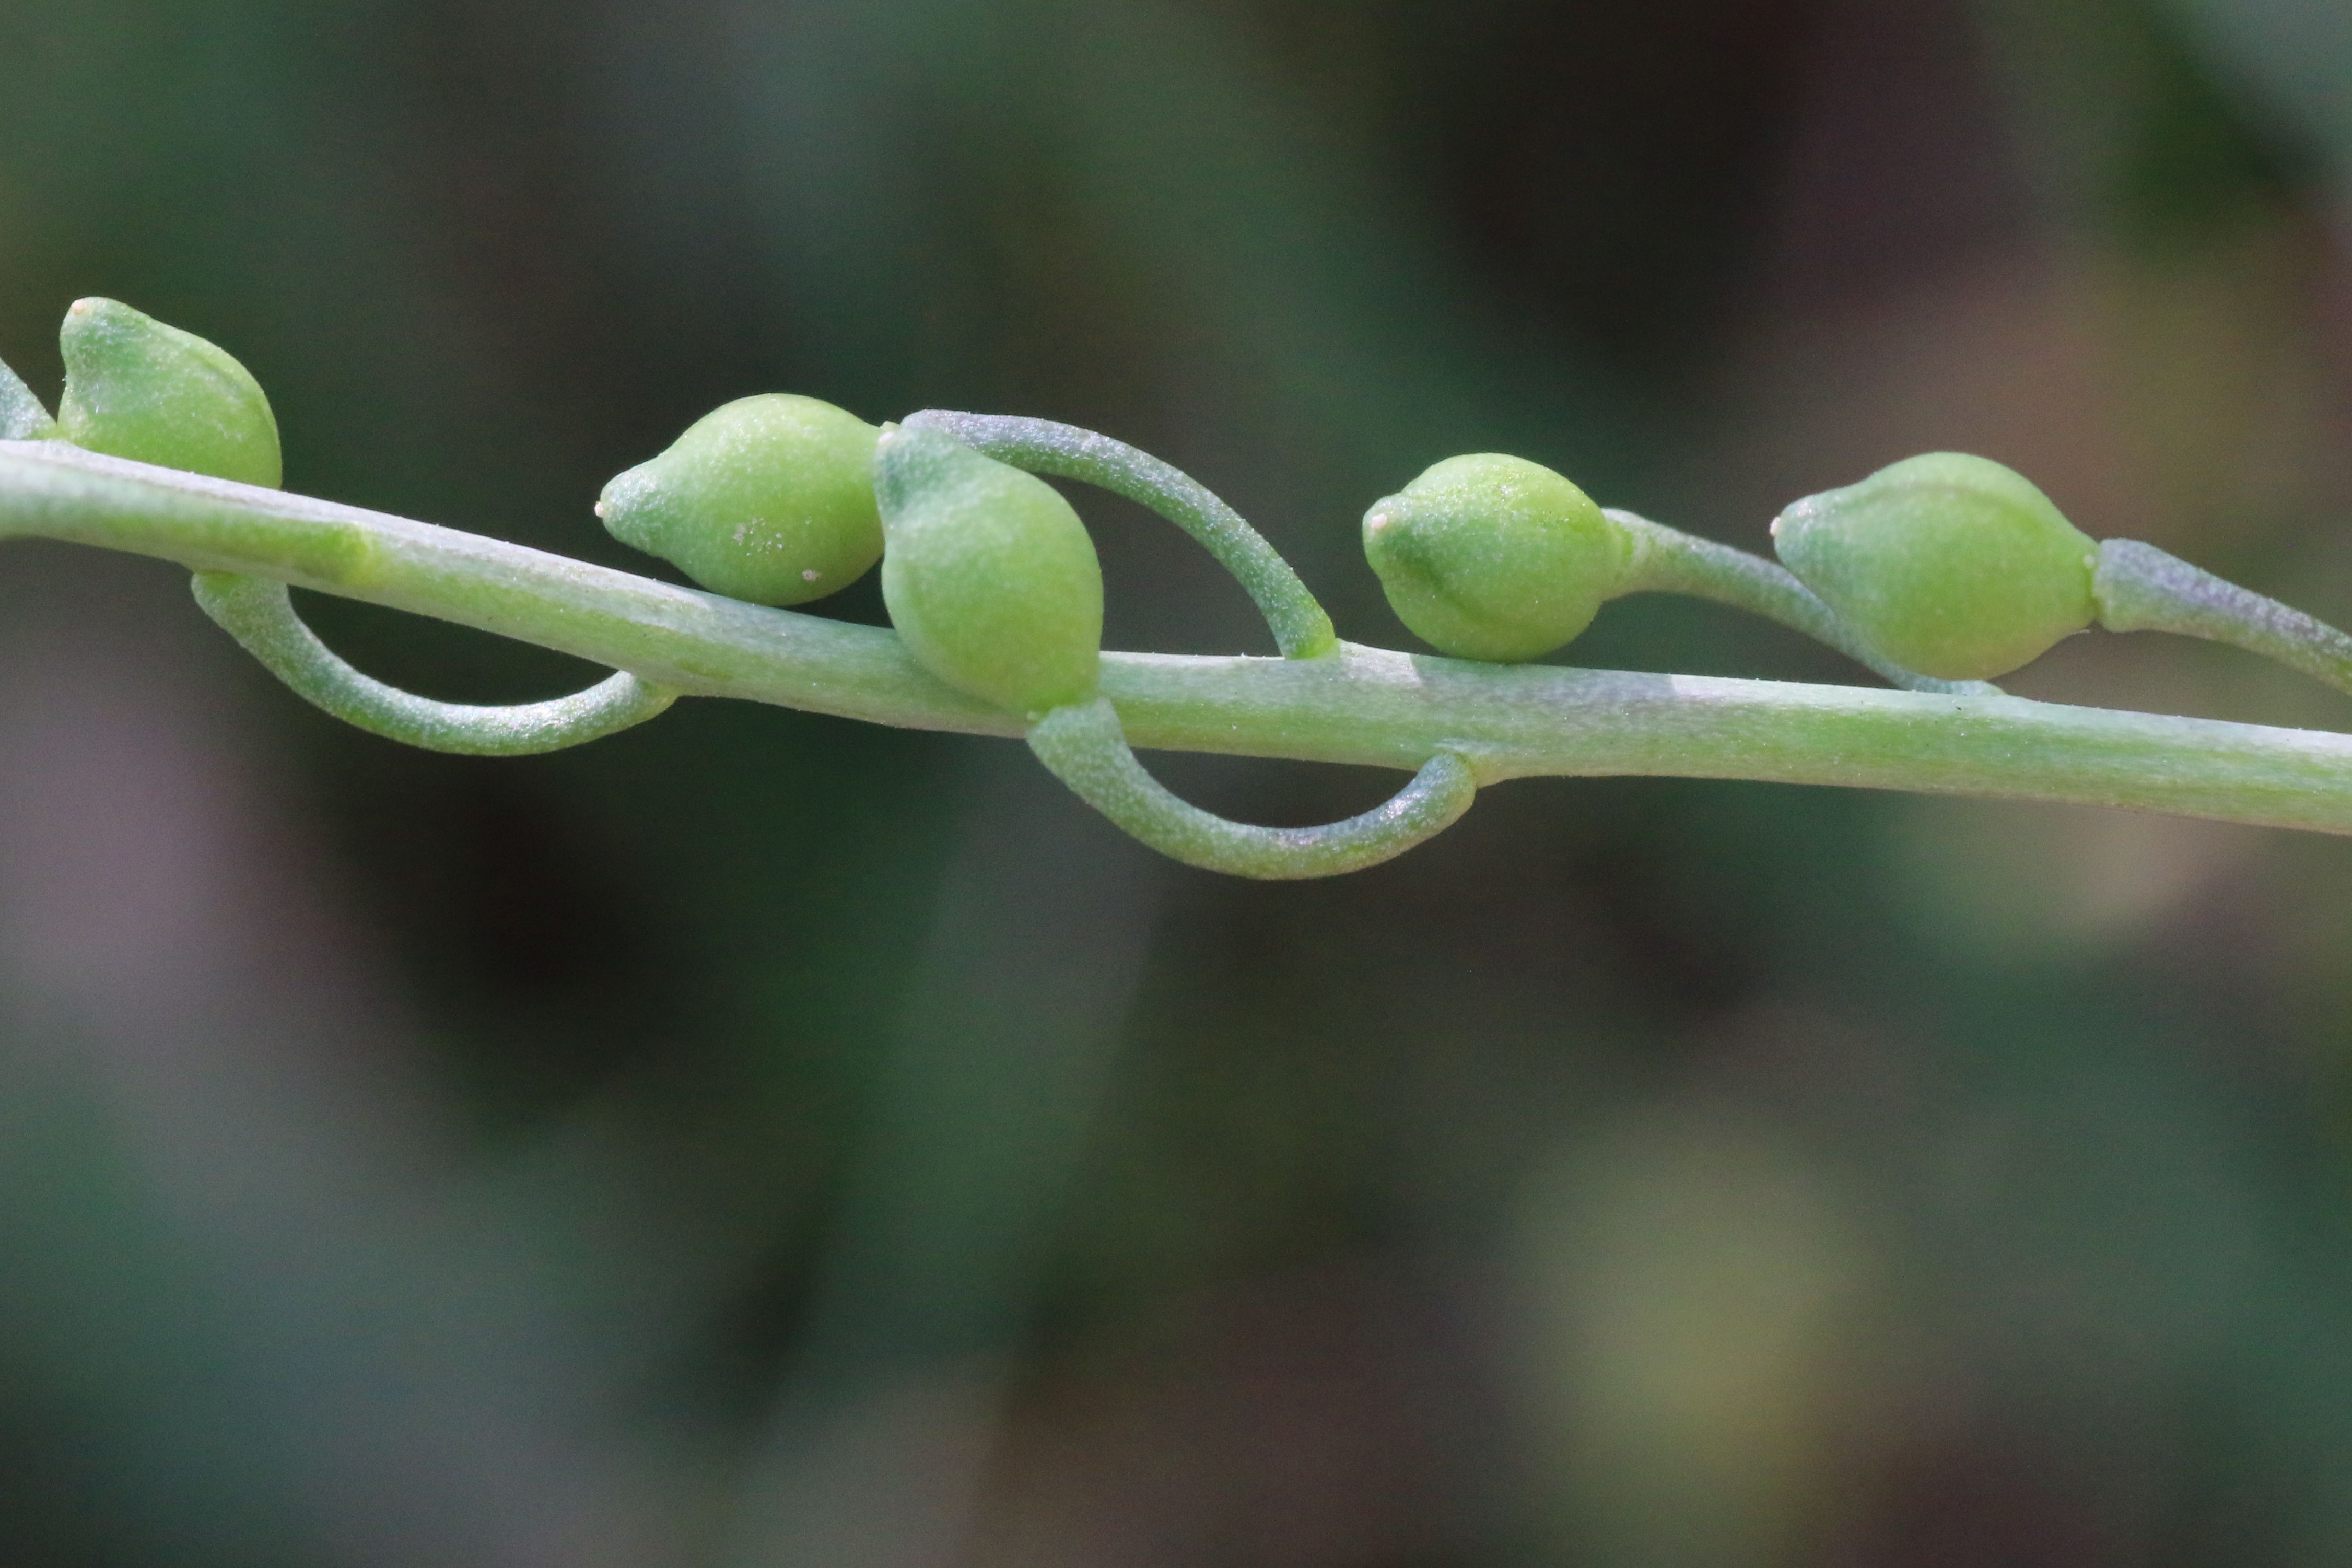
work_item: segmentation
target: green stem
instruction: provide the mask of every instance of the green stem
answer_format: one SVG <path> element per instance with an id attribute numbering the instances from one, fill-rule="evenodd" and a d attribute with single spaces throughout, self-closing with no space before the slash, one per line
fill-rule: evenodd
<path id="1" fill-rule="evenodd" d="M 1621 510 L 1608 509 L 1604 513 L 1633 535 L 1635 549 L 1621 595 L 1645 592 L 1673 593 L 1711 600 L 1780 623 L 1839 650 L 1903 689 L 1977 696 L 1998 694 L 1998 688 L 1982 681 L 1949 681 L 1918 674 L 1878 653 L 1822 600 L 1780 563 L 1732 547 L 1701 539 Z"/>
<path id="2" fill-rule="evenodd" d="M 2221 578 L 2143 542 L 2112 539 L 2102 542 L 2093 583 L 2101 626 L 2115 632 L 2158 630 L 2217 641 L 2263 656 L 2344 691 L 2352 691 L 2352 637 L 2302 612 Z"/>
<path id="3" fill-rule="evenodd" d="M 194 576 L 194 593 L 202 610 L 293 690 L 328 713 L 374 734 L 426 750 L 467 755 L 514 756 L 547 752 L 600 739 L 657 716 L 670 706 L 677 695 L 623 672 L 569 697 L 526 704 L 486 706 L 455 704 L 422 698 L 369 678 L 333 653 L 299 617 L 284 583 L 229 573 L 200 572 Z"/>
<path id="4" fill-rule="evenodd" d="M 1471 766 L 1454 751 L 1437 751 L 1404 788 L 1381 806 L 1339 822 L 1303 828 L 1276 828 L 1236 823 L 1197 807 L 1171 793 L 1140 765 L 1124 735 L 1118 712 L 1109 700 L 1099 698 L 1054 710 L 1031 731 L 1026 740 L 1034 754 L 1079 796 L 1138 840 L 1170 858 L 1202 868 L 1263 879 L 1304 879 L 1347 873 L 1387 861 L 1455 823 L 1472 804 L 1477 788 Z"/>
<path id="5" fill-rule="evenodd" d="M 1189 533 L 1239 581 L 1264 615 L 1285 658 L 1317 658 L 1337 645 L 1330 618 L 1285 559 L 1233 509 L 1204 486 L 1162 460 L 1117 440 L 1082 428 L 1037 418 L 927 410 L 904 420 L 906 426 L 939 430 L 991 458 L 1025 470 L 1079 480 L 1114 492 L 1148 508 Z"/>
<path id="6" fill-rule="evenodd" d="M 1132 744 L 1417 770 L 1443 749 L 1465 755 L 1481 784 L 1532 774 L 1664 774 L 1848 785 L 2124 806 L 2255 824 L 2352 834 L 2352 736 L 1978 697 L 1529 666 L 1506 668 L 1346 645 L 1317 660 L 1106 654 L 1102 683 Z M 1015 737 L 1021 721 L 950 689 L 916 667 L 892 632 L 751 605 L 478 536 L 323 501 L 197 478 L 39 443 L 0 443 L 0 534 L 49 537 L 158 556 L 194 570 L 242 572 L 437 617 L 554 648 L 683 692 L 746 699 L 896 725 Z"/>

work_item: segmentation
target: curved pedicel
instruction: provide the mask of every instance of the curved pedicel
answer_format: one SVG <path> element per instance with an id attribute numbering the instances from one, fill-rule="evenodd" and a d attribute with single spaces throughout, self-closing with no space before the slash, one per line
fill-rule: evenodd
<path id="1" fill-rule="evenodd" d="M 556 751 L 604 737 L 658 716 L 677 695 L 623 672 L 570 697 L 504 707 L 456 704 L 422 698 L 367 677 L 327 647 L 301 620 L 283 583 L 234 574 L 207 572 L 194 574 L 194 592 L 203 610 L 294 691 L 326 712 L 380 736 L 436 752 L 485 756 L 520 756 Z"/>
<path id="2" fill-rule="evenodd" d="M 1084 679 L 1085 695 L 1048 696 L 1042 677 L 977 679 L 988 645 L 1017 641 L 1007 635 L 1007 609 L 1055 618 L 1083 595 L 1048 542 L 1067 530 L 1085 539 L 1083 524 L 1025 468 L 1100 482 L 1169 514 L 1244 579 L 1292 657 L 1301 627 L 1330 639 L 1330 625 L 1285 562 L 1213 494 L 1156 459 L 1093 434 L 1041 421 L 922 414 L 883 440 L 877 474 L 887 537 L 883 587 L 894 621 L 918 658 L 945 680 L 1013 710 L 1034 712 L 1037 699 L 1054 703 L 1026 732 L 1033 753 L 1080 797 L 1144 845 L 1196 868 L 1265 879 L 1307 879 L 1347 872 L 1385 861 L 1443 830 L 1469 808 L 1476 784 L 1466 761 L 1443 751 L 1391 801 L 1359 816 L 1318 827 L 1283 830 L 1234 822 L 1186 803 L 1152 778 L 1132 753 L 1113 704 L 1095 692 L 1091 668 Z M 946 572 L 932 592 L 957 625 L 941 627 L 916 588 Z M 1099 637 L 1099 574 L 1089 548 L 1091 635 Z M 1034 552 L 1045 570 L 1033 581 L 1004 567 Z M 962 538 L 985 521 L 1002 535 L 967 546 Z M 962 621 L 993 628 L 969 650 Z M 1021 487 L 1046 492 L 1033 500 Z"/>
<path id="3" fill-rule="evenodd" d="M 1307 828 L 1276 828 L 1236 823 L 1185 803 L 1153 778 L 1134 756 L 1110 700 L 1100 697 L 1055 710 L 1029 731 L 1028 744 L 1045 766 L 1091 805 L 1150 848 L 1197 868 L 1262 879 L 1299 879 L 1336 875 L 1380 864 L 1425 841 L 1460 818 L 1472 804 L 1477 785 L 1469 763 L 1458 752 L 1439 750 L 1403 789 L 1379 807 L 1339 822 Z"/>
<path id="4" fill-rule="evenodd" d="M 1286 561 L 1233 509 L 1204 486 L 1161 459 L 1097 432 L 1039 418 L 925 409 L 901 422 L 905 427 L 940 431 L 990 458 L 1025 470 L 1087 482 L 1143 505 L 1192 536 L 1242 584 L 1264 616 L 1284 657 L 1313 658 L 1336 647 L 1336 634 L 1328 616 Z"/>

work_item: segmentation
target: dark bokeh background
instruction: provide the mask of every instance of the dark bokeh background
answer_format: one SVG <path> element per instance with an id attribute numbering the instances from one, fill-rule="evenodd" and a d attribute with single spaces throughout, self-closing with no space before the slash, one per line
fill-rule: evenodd
<path id="1" fill-rule="evenodd" d="M 2336 841 L 2084 812 L 1651 779 L 1517 783 L 1396 865 L 1325 885 L 1244 886 L 1160 863 L 1093 818 L 1013 746 L 706 702 L 581 752 L 502 763 L 415 754 L 333 726 L 242 662 L 161 564 L 16 544 L 0 572 L 0 1559 L 10 1564 L 1336 1568 L 2334 1563 L 2352 1559 L 2352 851 Z M 2026 469 L 2093 533 L 2142 536 L 2338 620 L 2352 616 L 2351 14 L 2336 0 L 0 0 L 0 354 L 54 392 L 54 321 L 75 296 L 109 293 L 228 345 L 271 389 L 296 488 L 643 569 L 588 513 L 598 487 L 726 398 L 800 389 L 880 419 L 929 405 L 1049 415 L 1114 432 L 1194 470 L 1261 524 L 1360 639 L 1406 644 L 1356 552 L 1361 508 L 1441 456 L 1500 447 L 1554 464 L 1609 501 L 1756 548 L 1780 503 L 1921 448 L 1974 448 Z M 2343 701 L 2216 649 L 2089 637 L 2017 681 L 2031 695 L 2344 728 Z M 1094 497 L 1117 647 L 1260 650 L 1248 603 L 1171 530 Z M 445 697 L 521 699 L 580 679 L 567 660 L 388 614 L 319 602 L 318 624 L 367 668 Z M 1857 679 L 1826 652 L 1700 605 L 1618 604 L 1572 651 L 1580 663 Z M 1177 757 L 1164 775 L 1209 805 L 1277 822 L 1358 809 L 1390 779 Z"/>

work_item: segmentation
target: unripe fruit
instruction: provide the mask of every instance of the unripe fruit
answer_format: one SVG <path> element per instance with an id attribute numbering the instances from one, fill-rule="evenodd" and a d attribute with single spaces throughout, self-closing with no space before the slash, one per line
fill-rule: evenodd
<path id="1" fill-rule="evenodd" d="M 5 363 L 0 363 L 0 440 L 39 440 L 54 438 L 59 435 L 54 420 L 41 401 Z"/>
<path id="2" fill-rule="evenodd" d="M 282 459 L 277 423 L 260 385 L 240 363 L 217 346 L 109 299 L 79 300 L 68 310 L 59 334 L 67 377 L 58 420 L 65 439 L 88 450 L 271 489 L 282 482 Z"/>
<path id="3" fill-rule="evenodd" d="M 1541 657 L 1579 636 L 1618 586 L 1630 562 L 1630 541 L 1577 486 L 1543 466 L 1497 453 L 1451 458 L 1430 468 L 1398 493 L 1375 503 L 1363 521 L 1364 549 L 1391 605 L 1407 627 L 1444 654 L 1465 658 L 1513 662 Z"/>
<path id="4" fill-rule="evenodd" d="M 2092 586 L 2098 549 L 2032 484 L 1998 462 L 1962 454 L 1937 453 L 1905 459 L 1849 487 L 1804 499 L 1786 509 L 1771 526 L 1776 552 L 1792 572 L 1885 654 L 1921 673 L 1947 679 L 1993 679 L 2030 662 L 2063 638 L 2090 626 L 2095 613 Z"/>
<path id="5" fill-rule="evenodd" d="M 1031 718 L 1092 695 L 1098 675 L 1103 605 L 1102 572 L 1088 533 L 1066 500 L 1044 481 L 975 452 L 944 434 L 923 428 L 886 432 L 876 455 L 875 480 L 887 546 L 882 567 L 882 592 L 892 621 L 916 661 L 951 687 Z"/>
<path id="6" fill-rule="evenodd" d="M 873 489 L 872 467 L 877 428 L 837 407 L 813 398 L 780 394 L 749 397 L 723 405 L 693 425 L 663 454 L 616 477 L 605 487 L 595 510 L 614 538 L 674 563 L 701 586 L 729 596 L 772 606 L 811 601 L 845 587 L 872 566 L 882 552 L 882 531 Z"/>

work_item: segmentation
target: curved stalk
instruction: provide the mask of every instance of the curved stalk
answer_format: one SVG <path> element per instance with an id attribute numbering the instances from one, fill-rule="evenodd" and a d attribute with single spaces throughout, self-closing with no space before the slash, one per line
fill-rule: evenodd
<path id="1" fill-rule="evenodd" d="M 1381 805 L 1343 821 L 1299 828 L 1277 828 L 1234 822 L 1185 802 L 1152 777 L 1134 756 L 1114 704 L 1100 697 L 1054 710 L 1026 737 L 1032 752 L 1075 793 L 1139 842 L 1172 858 L 1201 868 L 1262 879 L 1304 879 L 1342 874 L 1382 863 L 1425 841 L 1459 819 L 1473 804 L 1477 786 L 1471 766 L 1454 751 L 1438 750 L 1402 790 Z"/>
<path id="2" fill-rule="evenodd" d="M 423 698 L 379 681 L 358 670 L 327 647 L 299 616 L 283 582 L 227 573 L 200 572 L 194 576 L 194 593 L 203 611 L 295 692 L 331 715 L 382 737 L 430 751 L 479 756 L 516 756 L 549 752 L 599 739 L 659 716 L 677 696 L 624 671 L 572 696 L 530 703 L 492 706 L 457 704 Z"/>
<path id="3" fill-rule="evenodd" d="M 1328 615 L 1286 560 L 1230 506 L 1202 484 L 1160 458 L 1098 433 L 1040 418 L 928 410 L 908 416 L 906 426 L 939 430 L 992 458 L 1029 471 L 1087 482 L 1143 505 L 1190 534 L 1239 581 L 1264 616 L 1282 654 L 1288 658 L 1316 658 L 1336 647 L 1336 634 Z"/>
<path id="4" fill-rule="evenodd" d="M 1481 784 L 1530 774 L 1660 774 L 1834 784 L 2122 806 L 2264 825 L 2352 834 L 2352 736 L 2070 707 L 2000 696 L 1968 696 L 1528 666 L 1505 668 L 1341 644 L 1332 656 L 1310 660 L 1106 654 L 1102 683 L 1132 744 L 1417 770 L 1443 749 L 1465 755 Z M 0 443 L 0 536 L 43 536 L 156 556 L 192 569 L 246 573 L 422 614 L 555 648 L 686 693 L 740 698 L 904 726 L 1017 737 L 1021 721 L 947 688 L 916 667 L 892 632 L 756 606 L 486 538 L 350 507 L 97 457 L 53 442 Z"/>

